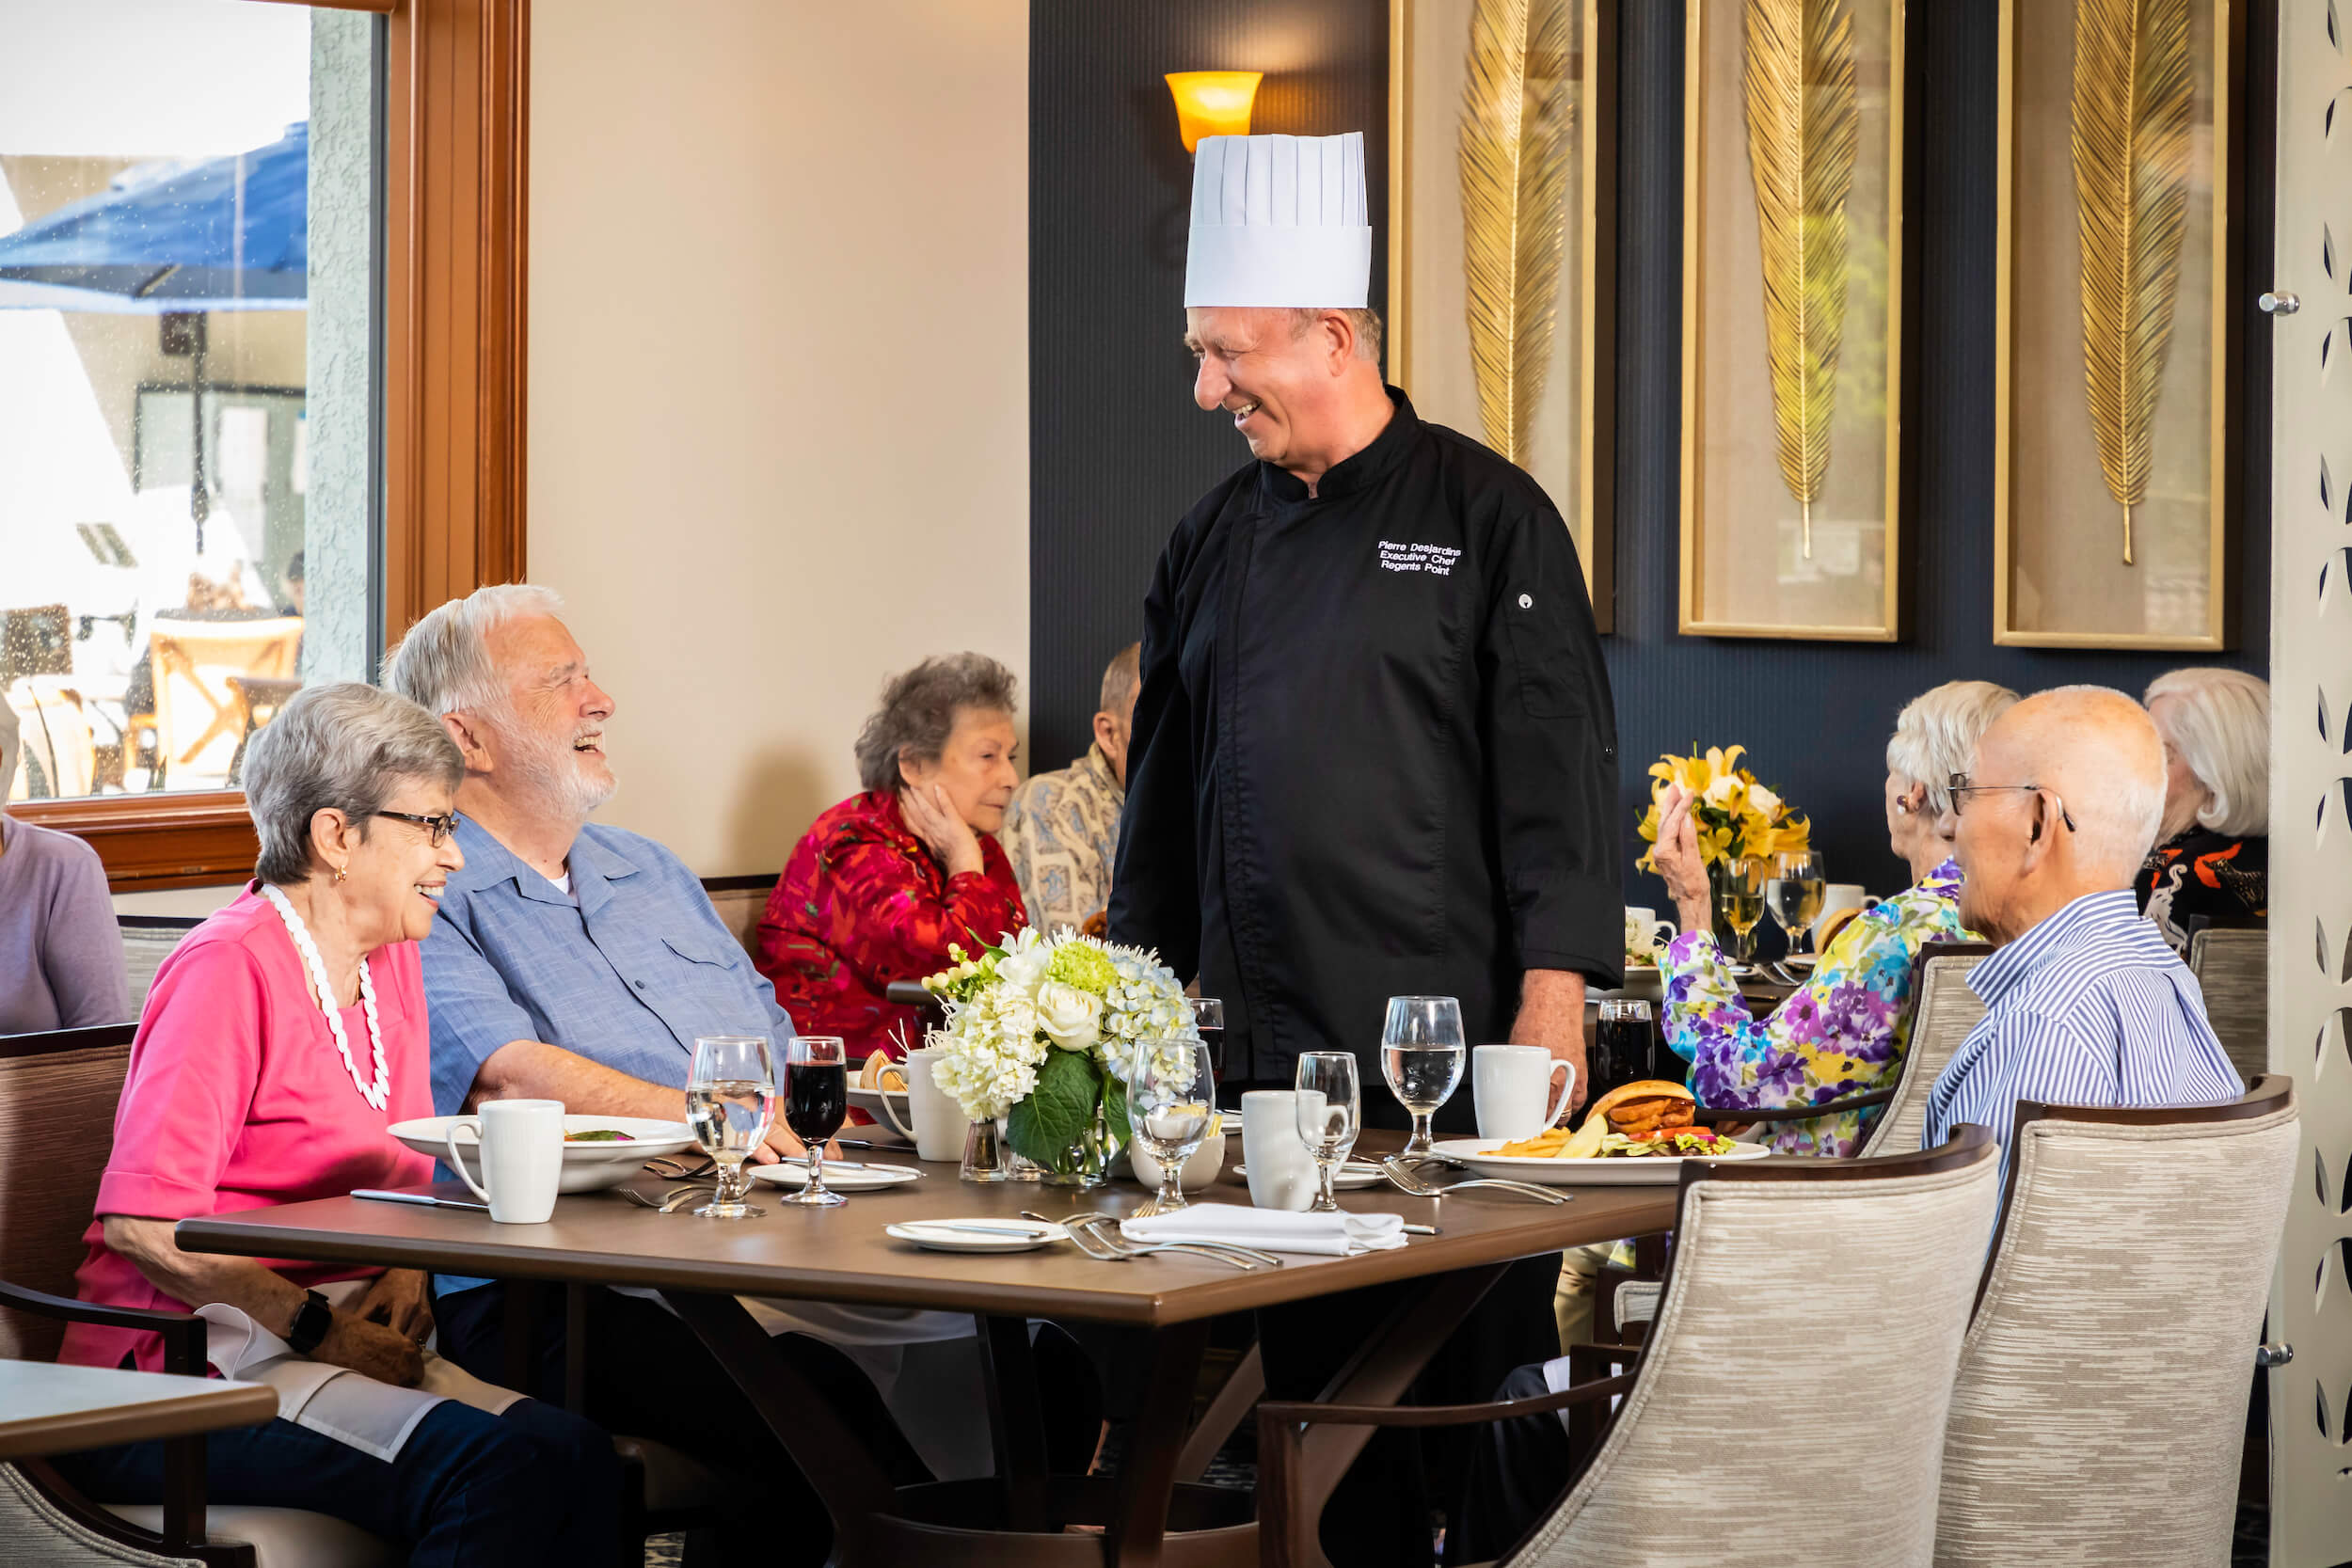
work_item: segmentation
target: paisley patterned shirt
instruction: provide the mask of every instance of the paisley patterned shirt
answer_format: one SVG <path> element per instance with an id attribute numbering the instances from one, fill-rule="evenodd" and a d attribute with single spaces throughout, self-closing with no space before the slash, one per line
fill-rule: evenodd
<path id="1" fill-rule="evenodd" d="M 885 1047 L 896 1056 L 901 1029 L 908 1043 L 920 1044 L 918 1009 L 889 1004 L 885 988 L 894 981 L 918 980 L 946 967 L 951 942 L 971 954 L 1028 925 L 1010 867 L 993 835 L 980 833 L 984 870 L 949 877 L 905 822 L 895 795 L 860 794 L 821 814 L 792 852 L 758 926 L 757 963 L 800 1033 L 841 1036 L 852 1059 Z"/>
<path id="2" fill-rule="evenodd" d="M 1098 745 L 1064 769 L 1037 774 L 1020 787 L 1008 808 L 1001 838 L 1021 890 L 1031 925 L 1047 933 L 1063 927 L 1077 928 L 1107 908 L 1125 789 Z"/>
<path id="3" fill-rule="evenodd" d="M 1910 1026 L 1908 1003 L 1915 958 L 1923 943 L 1938 940 L 1970 940 L 1958 919 L 1961 869 L 1948 859 L 1915 886 L 1846 923 L 1822 956 L 1808 983 L 1762 1021 L 1755 1020 L 1710 933 L 1682 932 L 1666 947 L 1662 962 L 1665 1002 L 1664 1038 L 1677 1053 L 1692 1062 L 1691 1084 L 1703 1105 L 1763 1109 L 1828 1101 L 1877 1088 L 1901 1060 Z M 1857 1149 L 1873 1108 L 1819 1119 L 1776 1124 L 1765 1141 L 1778 1153 L 1849 1157 Z"/>

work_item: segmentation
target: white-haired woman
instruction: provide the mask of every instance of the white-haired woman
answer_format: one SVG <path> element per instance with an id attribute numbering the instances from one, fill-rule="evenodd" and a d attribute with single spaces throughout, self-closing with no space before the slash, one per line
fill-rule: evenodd
<path id="1" fill-rule="evenodd" d="M 2169 672 L 2150 685 L 2143 699 L 2164 742 L 2168 789 L 2156 842 L 2134 883 L 2138 903 L 2169 944 L 2184 955 L 2195 931 L 2215 924 L 2266 923 L 2268 749 L 2270 736 L 2270 690 L 2265 680 L 2239 670 L 2197 666 Z"/>
<path id="2" fill-rule="evenodd" d="M 350 1265 L 278 1263 L 181 1251 L 173 1235 L 177 1220 L 429 1180 L 432 1164 L 386 1134 L 390 1122 L 432 1114 L 427 1022 L 417 945 L 434 923 L 437 894 L 464 859 L 450 837 L 462 758 L 437 721 L 404 697 L 346 683 L 306 689 L 254 740 L 243 774 L 261 847 L 255 882 L 185 938 L 158 970 L 135 1039 L 78 1286 L 82 1299 L 115 1307 L 204 1312 L 215 1364 L 278 1386 L 286 1417 L 207 1440 L 208 1496 L 215 1502 L 286 1507 L 334 1514 L 401 1546 L 415 1568 L 610 1560 L 616 1537 L 617 1464 L 608 1439 L 580 1418 L 473 1383 L 419 1348 L 432 1326 L 421 1273 Z M 165 1484 L 161 1444 L 141 1442 L 57 1461 L 83 1490 L 102 1501 L 156 1501 Z M 60 1358 L 77 1364 L 160 1369 L 161 1341 L 147 1331 L 73 1324 Z"/>
<path id="3" fill-rule="evenodd" d="M 1830 1101 L 1875 1088 L 1899 1066 L 1907 1044 L 1909 992 L 1916 952 L 1929 941 L 1965 937 L 1957 911 L 1961 875 L 1940 829 L 1950 774 L 1965 770 L 1978 738 L 2018 694 L 1990 682 L 1950 682 L 1920 695 L 1903 708 L 1886 748 L 1885 814 L 1890 847 L 1909 864 L 1914 884 L 1845 926 L 1831 942 L 1805 984 L 1766 1019 L 1754 1018 L 1711 932 L 1711 906 L 1687 794 L 1671 786 L 1662 800 L 1655 862 L 1675 900 L 1682 928 L 1661 958 L 1665 1002 L 1663 1036 L 1675 1052 L 1692 1062 L 1692 1085 L 1704 1105 L 1761 1110 Z M 1851 1156 L 1871 1111 L 1778 1124 L 1768 1141 L 1778 1152 Z"/>

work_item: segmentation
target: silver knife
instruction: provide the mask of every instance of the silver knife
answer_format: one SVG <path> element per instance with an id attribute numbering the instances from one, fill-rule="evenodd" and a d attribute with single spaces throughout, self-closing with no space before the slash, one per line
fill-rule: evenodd
<path id="1" fill-rule="evenodd" d="M 354 1198 L 488 1212 L 488 1205 L 481 1202 L 451 1199 L 426 1195 L 374 1189 L 355 1189 L 348 1195 Z"/>
<path id="2" fill-rule="evenodd" d="M 928 1229 L 956 1232 L 1018 1237 L 1028 1240 L 1039 1241 L 1052 1239 L 1037 1228 L 935 1222 L 913 1222 Z"/>

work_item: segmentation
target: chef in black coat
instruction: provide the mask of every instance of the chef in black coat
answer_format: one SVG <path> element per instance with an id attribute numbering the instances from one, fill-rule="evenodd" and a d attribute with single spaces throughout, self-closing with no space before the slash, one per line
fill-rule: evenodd
<path id="1" fill-rule="evenodd" d="M 1377 1047 L 1388 996 L 1440 993 L 1460 999 L 1467 1040 L 1537 1043 L 1576 1065 L 1582 1101 L 1584 986 L 1620 980 L 1623 920 L 1613 708 L 1572 536 L 1536 482 L 1475 439 L 1422 420 L 1378 370 L 1380 321 L 1366 307 L 1372 233 L 1361 204 L 1360 136 L 1204 138 L 1197 164 L 1185 340 L 1199 361 L 1196 402 L 1231 418 L 1253 457 L 1184 517 L 1159 562 L 1146 605 L 1142 672 L 1110 917 L 1113 939 L 1150 946 L 1228 1007 L 1226 1085 L 1290 1085 L 1298 1053 L 1343 1049 L 1360 1058 L 1366 1121 L 1405 1123 L 1379 1074 Z M 1439 1121 L 1468 1124 L 1467 1081 Z"/>
<path id="2" fill-rule="evenodd" d="M 1613 705 L 1577 558 L 1565 523 L 1533 479 L 1475 440 L 1422 420 L 1379 372 L 1379 320 L 1367 307 L 1371 249 L 1360 135 L 1206 137 L 1198 146 L 1185 302 L 1199 406 L 1232 419 L 1253 460 L 1212 490 L 1177 527 L 1151 584 L 1110 922 L 1114 940 L 1149 945 L 1228 1006 L 1226 1089 L 1290 1085 L 1299 1052 L 1345 1049 L 1359 1057 L 1366 1121 L 1406 1124 L 1377 1069 L 1385 999 L 1393 993 L 1457 996 L 1469 1042 L 1535 1042 L 1574 1064 L 1582 1099 L 1584 986 L 1619 980 L 1624 944 Z M 1411 1433 L 1381 1433 L 1322 1514 L 1324 1552 L 1346 1568 L 1428 1563 L 1430 1502 L 1457 1495 L 1441 1471 L 1431 1493 Z M 1515 1264 L 1423 1375 L 1424 1402 L 1485 1399 L 1522 1352 L 1557 1354 L 1550 1303 L 1556 1259 Z M 1316 1398 L 1367 1332 L 1391 1313 L 1410 1285 L 1326 1298 L 1258 1315 L 1269 1390 L 1276 1398 Z M 1466 1125 L 1472 1098 L 1465 1084 L 1438 1122 Z"/>

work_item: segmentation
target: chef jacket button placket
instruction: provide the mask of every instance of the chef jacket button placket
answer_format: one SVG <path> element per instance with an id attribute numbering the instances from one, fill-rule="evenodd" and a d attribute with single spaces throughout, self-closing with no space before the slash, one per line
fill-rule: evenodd
<path id="1" fill-rule="evenodd" d="M 1533 609 L 1534 601 L 1531 594 L 1521 594 L 1518 600 L 1518 607 L 1523 610 Z"/>

